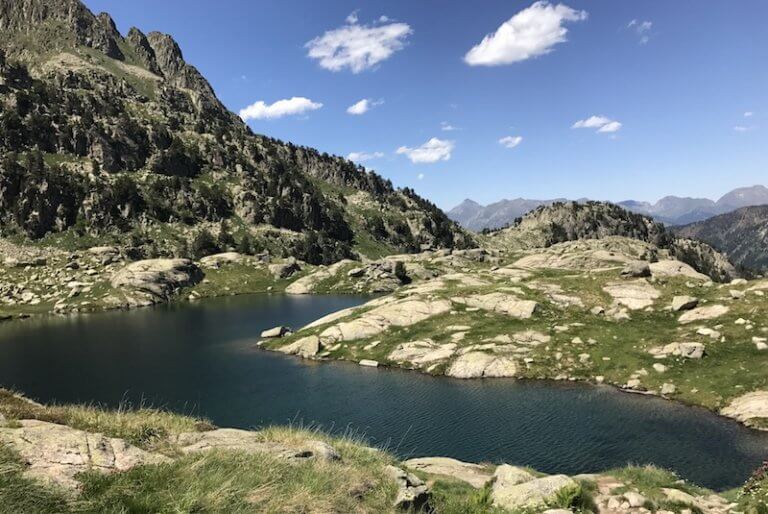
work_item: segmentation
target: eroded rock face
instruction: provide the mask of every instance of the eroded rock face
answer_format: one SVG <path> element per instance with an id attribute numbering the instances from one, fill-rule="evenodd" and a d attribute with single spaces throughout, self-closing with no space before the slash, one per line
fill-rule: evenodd
<path id="1" fill-rule="evenodd" d="M 514 377 L 517 372 L 517 366 L 515 361 L 511 357 L 497 356 L 478 351 L 472 351 L 459 356 L 450 366 L 446 372 L 447 376 L 464 379 L 475 378 L 489 378 Z"/>
<path id="2" fill-rule="evenodd" d="M 397 495 L 393 503 L 394 507 L 405 510 L 410 510 L 415 512 L 419 512 L 428 505 L 430 498 L 429 488 L 420 478 L 397 467 L 388 464 L 384 470 L 387 475 L 396 482 L 398 488 Z"/>
<path id="3" fill-rule="evenodd" d="M 457 345 L 453 343 L 443 344 L 444 345 L 436 344 L 430 340 L 424 340 L 405 343 L 399 345 L 389 354 L 388 358 L 393 361 L 398 362 L 409 362 L 419 366 L 445 360 L 451 357 L 456 352 Z"/>
<path id="4" fill-rule="evenodd" d="M 432 474 L 448 476 L 468 483 L 476 488 L 482 488 L 493 479 L 493 475 L 483 466 L 476 464 L 463 462 L 455 459 L 444 457 L 425 457 L 407 460 L 403 464 L 408 468 L 414 470 Z"/>
<path id="5" fill-rule="evenodd" d="M 15 450 L 28 465 L 24 475 L 70 489 L 77 489 L 80 483 L 74 478 L 76 474 L 87 471 L 96 471 L 106 473 L 128 470 L 138 465 L 162 463 L 171 460 L 164 456 L 147 452 L 120 439 L 106 437 L 100 434 L 82 431 L 67 426 L 34 420 L 21 420 L 21 428 L 0 428 L 0 442 Z"/>
<path id="6" fill-rule="evenodd" d="M 114 288 L 125 288 L 145 293 L 156 300 L 166 300 L 180 288 L 196 284 L 201 281 L 204 275 L 202 271 L 195 263 L 188 259 L 152 259 L 133 262 L 113 275 L 111 283 Z"/>
<path id="7" fill-rule="evenodd" d="M 768 420 L 768 391 L 754 391 L 741 396 L 731 401 L 730 404 L 721 410 L 721 414 L 738 420 L 749 426 L 753 426 L 765 429 L 761 422 Z"/>

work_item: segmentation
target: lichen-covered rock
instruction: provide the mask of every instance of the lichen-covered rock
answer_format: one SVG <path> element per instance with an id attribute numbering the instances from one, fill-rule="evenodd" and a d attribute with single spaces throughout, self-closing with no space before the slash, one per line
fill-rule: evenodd
<path id="1" fill-rule="evenodd" d="M 490 378 L 513 377 L 517 374 L 517 364 L 511 357 L 497 356 L 478 351 L 471 351 L 460 356 L 452 362 L 446 372 L 447 376 L 464 379 L 475 378 Z"/>
<path id="2" fill-rule="evenodd" d="M 400 509 L 418 512 L 425 508 L 428 504 L 430 499 L 429 487 L 420 479 L 416 476 L 392 465 L 387 465 L 384 470 L 387 476 L 397 484 L 397 494 L 392 506 Z"/>
<path id="3" fill-rule="evenodd" d="M 545 507 L 553 502 L 559 494 L 569 490 L 577 493 L 580 487 L 573 479 L 565 475 L 555 475 L 539 478 L 535 478 L 524 470 L 510 466 L 499 466 L 495 474 L 496 479 L 492 488 L 491 497 L 494 505 L 498 507 L 511 510 L 524 508 L 545 510 Z"/>
<path id="4" fill-rule="evenodd" d="M 18 428 L 0 428 L 0 443 L 7 445 L 19 454 L 28 466 L 24 473 L 29 477 L 42 480 L 69 489 L 75 489 L 80 486 L 75 476 L 79 473 L 89 471 L 108 473 L 128 470 L 136 466 L 147 464 L 155 464 L 169 461 L 168 457 L 147 452 L 120 439 L 106 437 L 100 434 L 87 432 L 62 425 L 35 420 L 21 420 Z"/>
<path id="5" fill-rule="evenodd" d="M 756 391 L 747 393 L 732 400 L 729 405 L 723 408 L 720 412 L 721 414 L 738 420 L 750 426 L 765 429 L 765 421 L 768 420 L 768 391 Z"/>
<path id="6" fill-rule="evenodd" d="M 444 457 L 423 457 L 408 460 L 403 463 L 409 469 L 430 474 L 447 476 L 468 483 L 476 488 L 482 488 L 493 479 L 493 476 L 486 467 L 476 464 L 463 462 L 455 459 Z"/>
<path id="7" fill-rule="evenodd" d="M 695 321 L 699 321 L 713 319 L 724 315 L 728 313 L 730 309 L 726 306 L 717 304 L 719 305 L 712 305 L 695 308 L 684 313 L 678 319 L 679 323 L 684 324 L 690 323 Z"/>

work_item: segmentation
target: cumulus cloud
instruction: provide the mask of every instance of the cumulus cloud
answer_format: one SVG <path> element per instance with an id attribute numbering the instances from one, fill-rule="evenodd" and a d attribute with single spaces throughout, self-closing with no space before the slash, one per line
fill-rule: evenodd
<path id="1" fill-rule="evenodd" d="M 353 73 L 358 73 L 371 68 L 384 61 L 403 48 L 413 31 L 408 24 L 399 22 L 389 23 L 389 18 L 382 16 L 377 23 L 372 25 L 358 24 L 357 10 L 346 18 L 347 24 L 339 28 L 327 31 L 323 35 L 313 39 L 305 44 L 309 57 L 318 61 L 321 67 L 333 71 L 340 71 L 346 68 L 350 69 Z"/>
<path id="2" fill-rule="evenodd" d="M 508 64 L 522 61 L 552 52 L 555 45 L 566 41 L 567 30 L 563 25 L 568 22 L 584 21 L 587 17 L 586 11 L 577 11 L 563 4 L 553 5 L 546 1 L 538 1 L 519 12 L 506 21 L 493 33 L 486 36 L 482 41 L 467 52 L 464 59 L 467 64 L 474 66 L 492 66 Z"/>
<path id="3" fill-rule="evenodd" d="M 507 136 L 502 138 L 498 141 L 501 145 L 507 148 L 514 148 L 520 144 L 523 140 L 523 136 Z"/>
<path id="4" fill-rule="evenodd" d="M 433 137 L 421 146 L 414 148 L 403 146 L 397 149 L 396 153 L 405 155 L 414 163 L 434 163 L 440 161 L 448 161 L 451 157 L 451 153 L 454 147 L 454 142 Z"/>
<path id="5" fill-rule="evenodd" d="M 634 19 L 627 24 L 627 27 L 635 32 L 639 38 L 640 44 L 646 44 L 649 40 L 649 36 L 648 32 L 652 29 L 652 22 L 647 20 L 643 21 Z"/>
<path id="6" fill-rule="evenodd" d="M 313 111 L 321 108 L 323 104 L 304 97 L 291 97 L 293 98 L 279 100 L 271 104 L 267 104 L 263 101 L 258 101 L 240 110 L 239 115 L 245 121 L 253 119 L 276 119 L 286 116 L 302 114 L 306 112 Z"/>
<path id="7" fill-rule="evenodd" d="M 582 128 L 587 128 L 596 129 L 597 132 L 602 133 L 614 133 L 620 130 L 623 125 L 619 122 L 600 115 L 593 115 L 586 119 L 580 120 L 576 122 L 571 127 L 575 129 Z"/>
<path id="8" fill-rule="evenodd" d="M 347 159 L 351 161 L 359 162 L 363 162 L 384 157 L 384 153 L 380 152 L 366 153 L 368 152 L 352 152 L 348 154 Z"/>
<path id="9" fill-rule="evenodd" d="M 353 115 L 361 115 L 366 113 L 372 108 L 383 104 L 385 102 L 381 100 L 362 99 L 354 104 L 347 108 L 347 113 Z"/>
<path id="10" fill-rule="evenodd" d="M 453 131 L 460 130 L 460 129 L 445 121 L 441 122 L 441 130 L 444 131 Z"/>

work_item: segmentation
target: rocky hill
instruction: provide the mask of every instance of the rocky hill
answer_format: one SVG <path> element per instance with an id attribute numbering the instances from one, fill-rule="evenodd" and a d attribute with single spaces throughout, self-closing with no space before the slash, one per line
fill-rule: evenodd
<path id="1" fill-rule="evenodd" d="M 676 229 L 676 233 L 683 237 L 699 239 L 727 254 L 731 261 L 735 264 L 754 271 L 763 272 L 768 271 L 768 206 L 757 206 L 744 208 Z"/>
<path id="2" fill-rule="evenodd" d="M 683 225 L 703 220 L 747 206 L 763 205 L 768 204 L 768 188 L 760 185 L 738 188 L 724 195 L 716 201 L 704 198 L 698 198 L 667 196 L 654 203 L 642 201 L 630 200 L 618 202 L 618 205 L 630 211 L 651 216 L 658 221 L 674 226 Z M 484 206 L 468 199 L 449 211 L 448 216 L 467 229 L 478 231 L 486 229 L 497 229 L 514 223 L 515 219 L 540 206 L 565 201 L 565 199 L 535 200 L 519 198 L 512 200 L 503 200 Z M 587 199 L 579 199 L 580 203 Z"/>
<path id="3" fill-rule="evenodd" d="M 0 0 L 0 227 L 3 235 L 70 244 L 108 242 L 131 246 L 139 256 L 203 254 L 236 246 L 246 251 L 266 250 L 316 263 L 328 263 L 359 254 L 374 256 L 403 251 L 470 246 L 473 242 L 435 206 L 408 189 L 399 190 L 383 178 L 341 158 L 252 133 L 242 121 L 223 106 L 204 77 L 184 59 L 180 48 L 170 35 L 133 28 L 123 37 L 108 14 L 93 15 L 79 0 Z"/>
<path id="4" fill-rule="evenodd" d="M 736 276 L 736 271 L 725 257 L 706 244 L 694 240 L 678 238 L 662 224 L 647 216 L 631 212 L 614 204 L 603 202 L 557 202 L 547 206 L 541 206 L 522 217 L 511 227 L 494 232 L 489 235 L 486 243 L 489 248 L 524 249 L 548 247 L 562 242 L 590 239 L 601 239 L 614 236 L 630 238 L 649 243 L 651 250 L 642 259 L 652 261 L 656 258 L 655 251 L 666 250 L 673 256 L 718 281 L 726 281 Z"/>

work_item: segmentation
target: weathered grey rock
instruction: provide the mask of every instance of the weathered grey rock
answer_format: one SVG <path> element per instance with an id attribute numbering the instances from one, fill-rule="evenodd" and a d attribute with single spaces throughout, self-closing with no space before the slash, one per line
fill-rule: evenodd
<path id="1" fill-rule="evenodd" d="M 398 489 L 396 497 L 393 503 L 394 507 L 405 510 L 420 511 L 429 504 L 430 494 L 428 486 L 420 479 L 416 476 L 392 465 L 387 465 L 384 470 L 387 475 L 397 484 Z"/>
<path id="2" fill-rule="evenodd" d="M 641 494 L 635 491 L 626 491 L 623 495 L 629 504 L 630 508 L 638 508 L 643 507 L 647 499 Z"/>
<path id="3" fill-rule="evenodd" d="M 164 456 L 147 452 L 129 444 L 121 439 L 109 438 L 97 433 L 91 433 L 65 426 L 36 420 L 21 420 L 19 428 L 0 428 L 0 442 L 16 451 L 27 464 L 24 475 L 70 489 L 75 489 L 80 486 L 74 475 L 87 471 L 95 471 L 105 473 L 128 470 L 138 465 L 162 463 L 171 460 Z"/>
<path id="4" fill-rule="evenodd" d="M 284 263 L 273 264 L 269 265 L 269 270 L 276 279 L 283 279 L 288 278 L 300 271 L 301 268 L 295 259 L 290 258 Z"/>
<path id="5" fill-rule="evenodd" d="M 278 348 L 277 350 L 283 353 L 297 355 L 306 358 L 310 358 L 316 356 L 322 348 L 322 344 L 320 340 L 317 336 L 313 335 L 298 339 L 298 340 L 285 346 Z"/>
<path id="6" fill-rule="evenodd" d="M 538 306 L 537 302 L 529 300 L 521 300 L 514 296 L 503 293 L 496 292 L 483 295 L 476 295 L 465 297 L 458 297 L 450 299 L 455 303 L 463 304 L 470 307 L 474 307 L 489 311 L 507 315 L 519 319 L 531 319 Z"/>
<path id="7" fill-rule="evenodd" d="M 377 367 L 379 366 L 379 362 L 374 360 L 367 359 L 363 359 L 358 362 L 359 365 L 366 367 Z"/>
<path id="8" fill-rule="evenodd" d="M 647 282 L 643 278 L 632 282 L 608 284 L 602 289 L 617 301 L 619 304 L 623 305 L 632 310 L 644 309 L 653 305 L 654 301 L 660 297 L 661 293 Z"/>
<path id="9" fill-rule="evenodd" d="M 699 302 L 698 298 L 685 295 L 680 296 L 675 296 L 673 299 L 671 304 L 672 310 L 676 312 L 689 310 L 693 309 L 697 306 Z"/>
<path id="10" fill-rule="evenodd" d="M 686 342 L 682 343 L 679 343 L 679 351 L 681 356 L 686 358 L 693 359 L 701 359 L 704 355 L 705 349 L 705 345 L 701 343 L 695 342 Z"/>
<path id="11" fill-rule="evenodd" d="M 247 453 L 264 453 L 288 460 L 297 460 L 316 459 L 326 461 L 335 461 L 341 458 L 333 447 L 322 441 L 311 440 L 303 442 L 296 447 L 276 442 L 260 440 L 259 433 L 243 430 L 225 428 L 202 432 L 183 433 L 178 436 L 176 441 L 182 453 L 188 454 L 208 451 L 216 449 L 237 451 Z"/>
<path id="12" fill-rule="evenodd" d="M 621 271 L 621 276 L 628 278 L 636 278 L 651 277 L 651 270 L 648 262 L 644 261 L 633 261 L 628 263 L 627 263 Z"/>
<path id="13" fill-rule="evenodd" d="M 444 457 L 424 457 L 407 460 L 403 463 L 407 468 L 431 474 L 447 476 L 468 483 L 476 488 L 482 488 L 493 479 L 493 475 L 483 466 L 476 464 L 463 462 L 455 459 Z"/>
<path id="14" fill-rule="evenodd" d="M 753 391 L 733 399 L 729 405 L 723 408 L 720 412 L 722 415 L 727 416 L 740 421 L 749 426 L 756 426 L 764 429 L 761 423 L 756 422 L 768 419 L 768 391 Z"/>
<path id="15" fill-rule="evenodd" d="M 679 317 L 678 321 L 683 324 L 691 323 L 692 322 L 713 319 L 725 315 L 730 311 L 729 307 L 722 305 L 711 305 L 696 308 L 686 312 Z"/>
<path id="16" fill-rule="evenodd" d="M 204 275 L 202 271 L 195 263 L 188 259 L 152 259 L 132 262 L 113 275 L 111 285 L 116 288 L 125 288 L 145 293 L 156 300 L 167 300 L 174 292 L 183 287 L 193 285 L 201 281 Z"/>
<path id="17" fill-rule="evenodd" d="M 208 267 L 217 268 L 223 265 L 232 264 L 237 264 L 242 262 L 246 259 L 245 255 L 235 252 L 225 252 L 207 256 L 200 259 L 201 266 Z"/>
<path id="18" fill-rule="evenodd" d="M 283 326 L 277 326 L 270 329 L 261 332 L 261 338 L 280 338 L 291 334 L 290 328 Z"/>
<path id="19" fill-rule="evenodd" d="M 569 489 L 578 490 L 579 486 L 574 480 L 565 475 L 556 475 L 526 480 L 523 474 L 518 472 L 510 473 L 505 469 L 501 471 L 497 469 L 495 482 L 492 489 L 491 496 L 494 506 L 511 510 L 523 508 L 544 510 L 547 505 L 554 500 L 561 491 Z"/>
<path id="20" fill-rule="evenodd" d="M 436 344 L 430 340 L 407 342 L 399 345 L 389 354 L 388 358 L 393 361 L 398 362 L 409 362 L 418 365 L 430 364 L 436 362 L 445 360 L 449 358 L 455 353 L 457 346 L 455 343 L 442 344 Z"/>
<path id="21" fill-rule="evenodd" d="M 513 377 L 517 374 L 517 366 L 513 358 L 507 357 L 501 357 L 477 351 L 473 351 L 464 354 L 455 359 L 446 372 L 447 376 L 464 379 L 474 378 Z"/>

